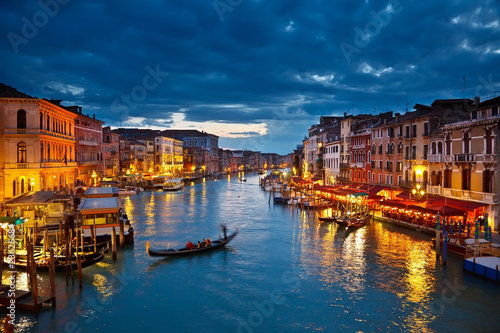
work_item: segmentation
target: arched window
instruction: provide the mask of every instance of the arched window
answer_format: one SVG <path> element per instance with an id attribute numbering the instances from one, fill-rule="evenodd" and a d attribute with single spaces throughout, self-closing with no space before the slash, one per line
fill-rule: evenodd
<path id="1" fill-rule="evenodd" d="M 50 117 L 51 116 L 47 115 L 46 120 L 46 130 L 49 131 L 50 131 Z"/>
<path id="2" fill-rule="evenodd" d="M 437 180 L 437 176 L 436 171 L 432 171 L 431 176 L 431 185 L 434 186 L 438 185 Z"/>
<path id="3" fill-rule="evenodd" d="M 432 142 L 431 147 L 431 154 L 437 154 L 436 146 L 436 142 Z"/>
<path id="4" fill-rule="evenodd" d="M 50 162 L 51 158 L 51 148 L 49 143 L 47 146 L 47 157 L 46 155 L 47 160 L 49 160 Z"/>
<path id="5" fill-rule="evenodd" d="M 22 109 L 19 109 L 17 113 L 17 128 L 26 129 L 26 111 Z"/>
<path id="6" fill-rule="evenodd" d="M 27 151 L 27 147 L 25 143 L 24 142 L 20 142 L 17 147 L 17 163 L 27 163 L 26 153 Z"/>
<path id="7" fill-rule="evenodd" d="M 17 187 L 16 189 L 17 185 L 16 180 L 14 180 L 13 183 L 12 187 L 13 189 L 13 196 L 16 196 L 17 194 Z"/>
<path id="8" fill-rule="evenodd" d="M 40 146 L 40 156 L 41 162 L 44 162 L 44 146 L 43 141 Z"/>
<path id="9" fill-rule="evenodd" d="M 437 154 L 443 154 L 443 146 L 442 142 L 438 142 L 438 145 Z"/>

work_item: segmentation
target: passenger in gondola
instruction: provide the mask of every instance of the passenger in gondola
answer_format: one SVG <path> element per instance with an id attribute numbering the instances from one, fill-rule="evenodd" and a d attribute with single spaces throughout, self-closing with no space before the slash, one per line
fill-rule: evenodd
<path id="1" fill-rule="evenodd" d="M 205 247 L 206 245 L 206 241 L 204 238 L 201 243 L 201 247 Z"/>
<path id="2" fill-rule="evenodd" d="M 207 244 L 205 244 L 207 247 L 212 245 L 212 243 L 210 239 L 211 238 L 207 238 L 205 242 Z"/>
<path id="3" fill-rule="evenodd" d="M 194 244 L 190 241 L 188 241 L 186 245 L 186 249 L 188 250 L 192 250 L 194 248 Z"/>
<path id="4" fill-rule="evenodd" d="M 199 240 L 197 243 L 197 248 L 201 248 L 201 243 Z"/>

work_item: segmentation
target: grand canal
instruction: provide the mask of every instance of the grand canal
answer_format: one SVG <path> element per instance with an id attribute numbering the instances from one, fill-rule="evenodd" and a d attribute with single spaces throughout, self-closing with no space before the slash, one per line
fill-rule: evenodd
<path id="1" fill-rule="evenodd" d="M 219 182 L 208 181 L 188 186 L 179 192 L 147 191 L 125 199 L 124 206 L 136 232 L 136 244 L 118 252 L 118 260 L 114 261 L 109 257 L 97 265 L 84 269 L 84 288 L 80 292 L 77 286 L 66 286 L 64 276 L 57 276 L 57 309 L 44 311 L 37 316 L 18 313 L 19 332 L 175 332 L 193 331 L 208 332 L 291 332 L 315 331 L 336 332 L 473 332 L 492 332 L 498 329 L 496 316 L 499 312 L 500 285 L 463 273 L 460 258 L 450 254 L 447 266 L 443 267 L 436 261 L 429 236 L 395 227 L 385 223 L 375 222 L 362 229 L 349 233 L 333 224 L 319 225 L 315 213 L 268 204 L 269 193 L 259 189 L 257 175 L 247 175 L 248 183 L 240 183 L 236 177 L 224 178 Z M 240 234 L 224 249 L 193 257 L 160 259 L 148 257 L 145 248 L 146 241 L 150 242 L 152 248 L 181 247 L 188 240 L 196 241 L 208 237 L 215 238 L 220 234 L 219 223 L 225 223 L 232 229 L 239 228 Z M 40 283 L 47 285 L 48 277 L 41 276 Z"/>

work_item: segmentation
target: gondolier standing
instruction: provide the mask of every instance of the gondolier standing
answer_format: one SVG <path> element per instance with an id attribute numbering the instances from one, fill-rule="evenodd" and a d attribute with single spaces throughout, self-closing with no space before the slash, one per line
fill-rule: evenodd
<path id="1" fill-rule="evenodd" d="M 227 228 L 225 224 L 222 226 L 222 228 L 224 235 L 224 240 L 227 240 Z"/>

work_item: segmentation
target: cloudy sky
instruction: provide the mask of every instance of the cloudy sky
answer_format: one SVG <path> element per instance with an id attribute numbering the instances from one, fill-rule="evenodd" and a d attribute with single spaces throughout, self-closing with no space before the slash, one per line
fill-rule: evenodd
<path id="1" fill-rule="evenodd" d="M 416 103 L 430 104 L 434 99 L 472 97 L 500 90 L 500 46 L 499 17 L 500 1 L 485 1 L 334 0 L 188 0 L 108 1 L 42 0 L 38 1 L 2 1 L 0 5 L 0 58 L 0 81 L 21 91 L 42 98 L 62 99 L 64 105 L 81 105 L 85 113 L 94 114 L 112 127 L 177 128 L 195 128 L 219 135 L 220 147 L 255 150 L 285 154 L 291 152 L 303 139 L 311 125 L 318 122 L 320 116 L 411 110 Z"/>

